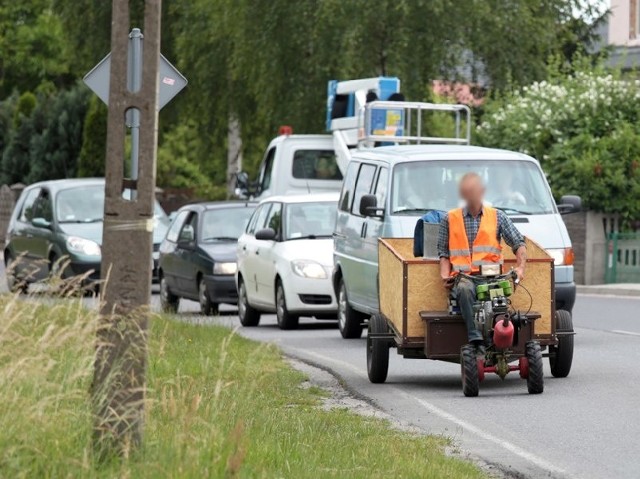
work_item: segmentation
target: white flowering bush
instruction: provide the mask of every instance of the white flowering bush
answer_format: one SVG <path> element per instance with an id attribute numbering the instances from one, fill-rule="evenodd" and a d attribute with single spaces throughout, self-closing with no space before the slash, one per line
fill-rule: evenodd
<path id="1" fill-rule="evenodd" d="M 572 193 L 581 195 L 586 206 L 594 210 L 613 213 L 621 213 L 629 220 L 640 220 L 640 168 L 640 80 L 630 79 L 595 68 L 576 72 L 568 76 L 553 75 L 551 80 L 538 82 L 511 93 L 488 105 L 483 120 L 477 128 L 477 138 L 482 145 L 518 151 L 534 156 L 541 162 L 556 196 Z"/>

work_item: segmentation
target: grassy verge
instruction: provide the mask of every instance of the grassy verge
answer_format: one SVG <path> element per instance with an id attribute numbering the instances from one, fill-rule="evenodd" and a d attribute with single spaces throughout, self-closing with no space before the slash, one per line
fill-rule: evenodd
<path id="1" fill-rule="evenodd" d="M 88 394 L 92 371 L 95 313 L 85 310 L 77 299 L 45 305 L 2 296 L 0 304 L 0 477 L 63 477 L 200 478 L 209 477 L 308 478 L 412 477 L 446 478 L 483 477 L 474 466 L 442 454 L 445 440 L 431 437 L 418 437 L 391 429 L 382 421 L 360 417 L 345 410 L 326 411 L 318 408 L 323 392 L 299 387 L 305 377 L 285 364 L 277 348 L 244 339 L 223 328 L 184 324 L 158 316 L 152 320 L 148 374 L 149 386 L 144 445 L 138 453 L 122 463 L 96 466 L 90 451 L 91 421 Z"/>

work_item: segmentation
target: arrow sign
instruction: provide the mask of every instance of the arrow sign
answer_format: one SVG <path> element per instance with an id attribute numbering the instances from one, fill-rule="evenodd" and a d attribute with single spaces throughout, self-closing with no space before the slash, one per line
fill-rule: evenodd
<path id="1" fill-rule="evenodd" d="M 165 57 L 161 55 L 159 69 L 159 110 L 173 99 L 187 84 L 187 80 Z M 111 54 L 109 53 L 106 57 L 97 64 L 83 79 L 84 83 L 108 106 L 110 79 L 110 60 Z"/>

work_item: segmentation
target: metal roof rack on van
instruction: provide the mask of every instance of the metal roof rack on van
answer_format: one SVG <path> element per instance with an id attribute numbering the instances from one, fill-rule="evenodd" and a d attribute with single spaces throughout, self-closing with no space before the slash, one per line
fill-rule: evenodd
<path id="1" fill-rule="evenodd" d="M 439 104 L 419 102 L 393 101 L 374 101 L 364 105 L 358 120 L 358 148 L 365 148 L 393 144 L 452 144 L 469 145 L 471 140 L 471 112 L 469 106 L 458 104 Z M 452 114 L 454 122 L 453 137 L 423 136 L 423 129 L 429 122 L 424 116 L 435 112 L 447 112 Z"/>

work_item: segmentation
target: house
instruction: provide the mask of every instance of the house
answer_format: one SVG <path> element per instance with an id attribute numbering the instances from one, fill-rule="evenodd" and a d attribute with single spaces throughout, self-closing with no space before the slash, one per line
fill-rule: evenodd
<path id="1" fill-rule="evenodd" d="M 610 9 L 610 13 L 606 35 L 606 44 L 610 45 L 612 49 L 609 60 L 609 64 L 613 66 L 619 66 L 626 70 L 640 68 L 640 0 L 611 0 Z"/>

